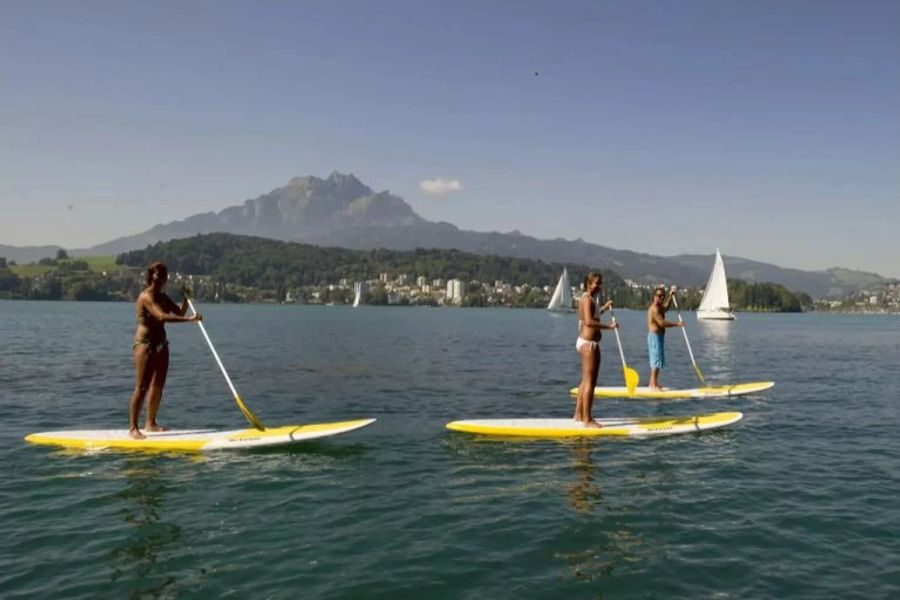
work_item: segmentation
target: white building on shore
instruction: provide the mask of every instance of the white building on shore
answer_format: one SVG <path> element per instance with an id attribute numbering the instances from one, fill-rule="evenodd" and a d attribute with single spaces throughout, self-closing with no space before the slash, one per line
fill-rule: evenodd
<path id="1" fill-rule="evenodd" d="M 467 292 L 467 286 L 466 282 L 456 279 L 447 280 L 446 302 L 460 305 Z"/>

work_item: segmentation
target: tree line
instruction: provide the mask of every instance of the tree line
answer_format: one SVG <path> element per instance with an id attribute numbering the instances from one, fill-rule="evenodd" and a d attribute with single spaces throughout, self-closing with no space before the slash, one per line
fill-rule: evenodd
<path id="1" fill-rule="evenodd" d="M 331 284 L 340 280 L 363 281 L 378 278 L 382 272 L 394 277 L 403 272 L 413 279 L 422 275 L 430 282 L 435 279 L 492 282 L 497 280 L 534 286 L 555 284 L 564 265 L 573 273 L 585 273 L 590 269 L 583 265 L 550 263 L 534 260 L 508 257 L 475 255 L 457 250 L 419 249 L 411 251 L 398 251 L 379 249 L 369 251 L 322 247 L 233 234 L 214 233 L 158 243 L 141 250 L 127 252 L 117 257 L 117 263 L 137 267 L 145 266 L 154 260 L 163 261 L 171 271 L 207 276 L 239 285 L 270 288 L 280 285 L 290 287 Z M 619 286 L 625 284 L 619 276 L 606 271 L 603 275 Z"/>

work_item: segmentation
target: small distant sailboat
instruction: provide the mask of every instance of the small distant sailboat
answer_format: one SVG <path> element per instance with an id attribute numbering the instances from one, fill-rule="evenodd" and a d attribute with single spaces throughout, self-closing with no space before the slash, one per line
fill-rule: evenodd
<path id="1" fill-rule="evenodd" d="M 564 268 L 547 308 L 548 310 L 556 312 L 574 312 L 572 291 L 566 267 Z"/>
<path id="2" fill-rule="evenodd" d="M 697 310 L 698 319 L 715 320 L 734 320 L 735 316 L 730 308 L 724 264 L 719 249 L 717 248 L 714 265 L 703 294 L 701 302 Z"/>
<path id="3" fill-rule="evenodd" d="M 355 292 L 354 300 L 352 306 L 353 308 L 359 307 L 361 301 L 362 291 L 362 283 L 356 282 L 354 285 L 354 294 Z"/>

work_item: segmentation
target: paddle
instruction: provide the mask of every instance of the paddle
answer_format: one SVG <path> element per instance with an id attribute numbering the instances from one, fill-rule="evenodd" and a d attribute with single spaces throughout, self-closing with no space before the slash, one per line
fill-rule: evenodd
<path id="1" fill-rule="evenodd" d="M 695 360 L 685 327 L 681 327 L 689 354 L 694 370 L 703 385 L 706 385 L 705 379 L 700 369 Z M 679 321 L 684 322 L 678 306 L 677 299 L 673 293 L 672 298 L 675 307 L 678 312 Z"/>
<path id="2" fill-rule="evenodd" d="M 260 431 L 264 431 L 265 427 L 262 423 L 249 409 L 241 399 L 233 384 L 208 335 L 202 321 L 196 321 L 230 389 L 239 408 L 250 424 Z M 184 295 L 193 314 L 196 316 L 197 312 L 186 290 L 183 290 Z"/>
<path id="3" fill-rule="evenodd" d="M 639 375 L 636 370 L 627 366 L 624 355 L 620 339 L 618 328 L 615 328 L 614 330 L 622 365 L 625 383 L 629 396 L 634 396 L 636 387 L 639 385 Z M 610 310 L 613 322 L 617 323 L 617 321 L 613 311 Z"/>

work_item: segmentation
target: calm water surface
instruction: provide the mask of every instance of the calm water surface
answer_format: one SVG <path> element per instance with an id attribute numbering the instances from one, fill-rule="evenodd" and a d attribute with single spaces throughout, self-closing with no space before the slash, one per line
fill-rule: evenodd
<path id="1" fill-rule="evenodd" d="M 596 416 L 657 415 L 742 410 L 747 418 L 728 430 L 656 440 L 498 441 L 450 433 L 442 426 L 452 419 L 485 417 L 568 417 L 573 407 L 566 391 L 579 380 L 575 319 L 535 310 L 417 309 L 269 306 L 203 306 L 208 329 L 242 396 L 267 425 L 376 416 L 368 429 L 286 450 L 196 456 L 69 452 L 24 444 L 25 433 L 50 429 L 126 427 L 134 311 L 130 304 L 0 302 L 0 482 L 0 597 L 42 597 L 465 598 L 888 598 L 900 596 L 900 317 L 742 314 L 734 324 L 687 322 L 697 360 L 711 383 L 775 379 L 777 387 L 753 398 L 711 401 L 597 401 Z M 173 362 L 160 420 L 169 426 L 235 428 L 245 425 L 196 326 L 169 325 Z M 626 356 L 647 381 L 643 313 L 620 311 Z M 679 331 L 670 331 L 664 385 L 692 387 L 694 375 Z M 603 340 L 601 383 L 619 384 L 621 373 L 612 335 Z"/>

